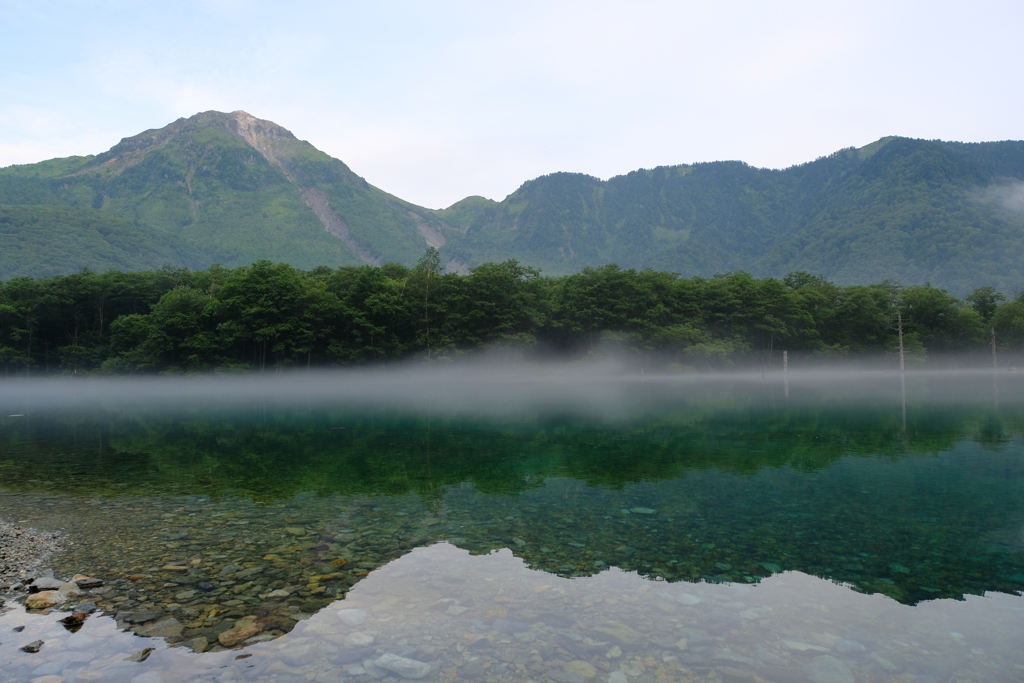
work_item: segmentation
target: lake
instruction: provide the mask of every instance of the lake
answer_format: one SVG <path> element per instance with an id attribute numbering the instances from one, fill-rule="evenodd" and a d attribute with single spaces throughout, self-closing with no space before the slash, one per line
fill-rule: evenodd
<path id="1" fill-rule="evenodd" d="M 25 610 L 13 589 L 0 616 L 0 680 L 46 683 L 85 681 L 339 681 L 458 680 L 641 683 L 649 681 L 979 682 L 1024 680 L 1024 379 L 1015 373 L 891 373 L 872 371 L 646 376 L 604 365 L 503 368 L 480 366 L 249 377 L 10 381 L 0 384 L 0 519 L 45 531 L 62 531 L 64 548 L 36 569 L 64 581 L 81 574 L 104 582 L 47 611 Z M 97 607 L 80 628 L 69 630 L 57 621 L 85 602 Z M 37 639 L 44 643 L 36 654 L 18 649 Z"/>

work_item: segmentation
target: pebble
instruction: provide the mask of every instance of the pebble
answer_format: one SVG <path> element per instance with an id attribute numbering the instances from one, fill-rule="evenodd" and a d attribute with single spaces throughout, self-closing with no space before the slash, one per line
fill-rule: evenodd
<path id="1" fill-rule="evenodd" d="M 102 587 L 104 583 L 103 579 L 78 575 L 72 579 L 80 590 L 90 590 Z"/>
<path id="2" fill-rule="evenodd" d="M 820 652 L 825 653 L 829 651 L 827 648 L 810 644 L 797 641 L 784 640 L 780 643 L 786 649 L 797 652 Z"/>
<path id="3" fill-rule="evenodd" d="M 594 630 L 608 637 L 618 640 L 621 645 L 633 645 L 639 642 L 643 639 L 643 635 L 631 627 L 618 622 L 608 622 L 595 628 Z"/>
<path id="4" fill-rule="evenodd" d="M 351 647 L 361 647 L 371 645 L 374 641 L 374 636 L 358 631 L 349 634 L 345 639 L 345 645 Z"/>
<path id="5" fill-rule="evenodd" d="M 568 673 L 578 675 L 585 679 L 590 679 L 596 676 L 597 672 L 596 668 L 588 662 L 580 660 L 576 660 L 566 663 L 562 669 Z"/>
<path id="6" fill-rule="evenodd" d="M 145 637 L 160 637 L 164 638 L 177 637 L 181 635 L 185 626 L 176 619 L 172 617 L 143 628 L 138 631 L 138 635 Z"/>
<path id="7" fill-rule="evenodd" d="M 430 672 L 431 668 L 429 664 L 408 658 L 389 653 L 382 656 L 374 662 L 376 666 L 396 674 L 404 678 L 413 679 L 421 679 L 427 676 Z"/>
<path id="8" fill-rule="evenodd" d="M 365 621 L 367 615 L 365 611 L 360 609 L 342 609 L 337 612 L 337 618 L 347 625 L 353 627 L 358 627 Z"/>
<path id="9" fill-rule="evenodd" d="M 44 641 L 40 640 L 37 640 L 19 648 L 23 651 L 27 653 L 38 653 L 43 645 L 44 645 Z"/>
<path id="10" fill-rule="evenodd" d="M 807 676 L 813 683 L 856 683 L 853 672 L 845 663 L 830 655 L 817 656 L 803 668 Z"/>
<path id="11" fill-rule="evenodd" d="M 700 598 L 689 593 L 682 592 L 676 595 L 675 599 L 682 604 L 689 606 L 693 606 L 698 604 L 702 601 Z"/>
<path id="12" fill-rule="evenodd" d="M 866 650 L 865 646 L 857 641 L 841 638 L 835 643 L 834 647 L 835 651 L 841 654 L 860 653 Z"/>
<path id="13" fill-rule="evenodd" d="M 150 655 L 154 650 L 154 648 L 145 648 L 128 657 L 123 661 L 138 662 L 143 662 L 147 660 Z"/>
<path id="14" fill-rule="evenodd" d="M 898 667 L 890 661 L 877 653 L 872 653 L 868 656 L 873 660 L 885 671 L 891 673 L 898 671 Z"/>

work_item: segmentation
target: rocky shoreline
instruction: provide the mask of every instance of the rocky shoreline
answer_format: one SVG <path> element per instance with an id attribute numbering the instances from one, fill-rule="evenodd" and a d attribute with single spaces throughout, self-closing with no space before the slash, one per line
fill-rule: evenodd
<path id="1" fill-rule="evenodd" d="M 0 520 L 0 588 L 5 592 L 10 591 L 13 587 L 39 575 L 38 568 L 55 553 L 65 548 L 68 542 L 61 532 L 42 531 L 32 528 L 20 526 L 16 523 Z"/>

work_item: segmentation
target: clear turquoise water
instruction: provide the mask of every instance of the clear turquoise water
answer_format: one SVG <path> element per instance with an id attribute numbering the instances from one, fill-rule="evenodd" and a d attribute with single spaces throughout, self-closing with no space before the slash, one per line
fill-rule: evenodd
<path id="1" fill-rule="evenodd" d="M 0 390 L 0 408 L 7 417 L 0 420 L 0 517 L 26 519 L 43 528 L 63 527 L 77 544 L 50 563 L 57 573 L 137 577 L 111 591 L 109 612 L 173 605 L 181 577 L 159 570 L 163 562 L 198 559 L 192 582 L 215 578 L 227 564 L 260 566 L 261 582 L 225 613 L 239 619 L 266 608 L 261 594 L 275 586 L 304 586 L 291 601 L 299 617 L 275 630 L 293 638 L 318 615 L 359 599 L 372 611 L 371 580 L 378 596 L 403 592 L 386 578 L 402 563 L 450 551 L 453 563 L 501 557 L 512 586 L 523 569 L 538 582 L 636 580 L 628 590 L 660 585 L 671 591 L 711 591 L 699 608 L 706 625 L 731 620 L 722 594 L 764 585 L 766 591 L 820 591 L 815 581 L 833 582 L 829 600 L 871 599 L 872 609 L 857 604 L 856 630 L 889 629 L 894 605 L 902 616 L 973 597 L 1003 595 L 1018 612 L 1024 583 L 1024 381 L 1015 375 L 940 375 L 910 376 L 902 394 L 898 375 L 790 376 L 788 389 L 779 376 L 714 379 L 559 376 L 543 373 L 494 379 L 426 375 L 407 382 L 361 378 L 344 387 L 268 381 L 230 389 L 186 381 L 172 392 L 77 385 L 57 399 L 45 392 Z M 858 681 L 908 675 L 908 664 L 892 671 L 855 660 L 849 666 Z M 310 578 L 338 571 L 337 559 L 346 560 L 342 576 L 313 593 Z M 205 611 L 219 599 L 203 594 L 175 609 Z M 985 680 L 960 659 L 946 667 L 964 680 Z M 692 664 L 680 676 L 711 676 L 714 663 Z M 772 631 L 775 617 L 769 609 L 748 618 Z M 794 675 L 811 676 L 802 660 L 778 666 Z M 650 617 L 634 610 L 617 618 L 635 626 Z M 543 593 L 520 601 L 528 612 L 543 607 Z M 1012 679 L 1015 664 L 1008 658 L 998 670 Z M 178 640 L 203 630 L 196 622 Z"/>

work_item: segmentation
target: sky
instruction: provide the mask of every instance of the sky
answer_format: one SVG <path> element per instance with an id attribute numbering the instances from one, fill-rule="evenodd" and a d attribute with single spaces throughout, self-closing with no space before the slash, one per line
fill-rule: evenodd
<path id="1" fill-rule="evenodd" d="M 0 18 L 0 167 L 105 151 L 121 139 L 205 110 L 243 111 L 275 122 L 345 163 L 369 182 L 407 201 L 440 209 L 473 194 L 500 200 L 531 178 L 558 171 L 581 172 L 604 178 L 654 166 L 736 159 L 761 167 L 782 168 L 889 135 L 964 141 L 1024 139 L 1024 107 L 1019 32 L 1024 23 L 1024 3 L 1016 1 L 930 2 L 887 0 L 788 2 L 630 1 L 402 2 L 183 0 L 174 3 L 118 0 L 1 0 Z"/>

